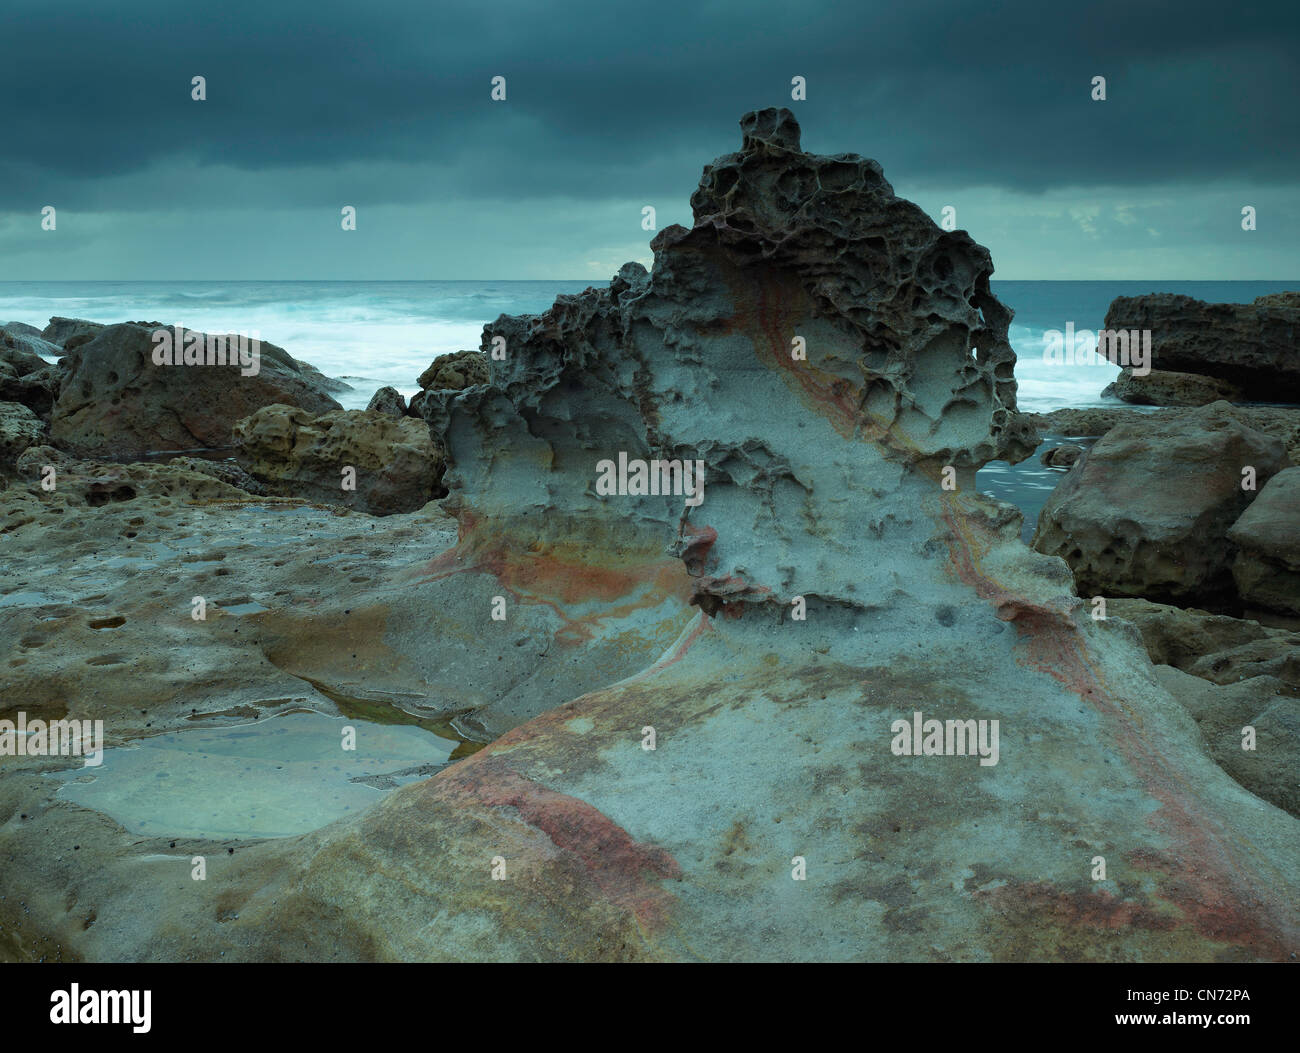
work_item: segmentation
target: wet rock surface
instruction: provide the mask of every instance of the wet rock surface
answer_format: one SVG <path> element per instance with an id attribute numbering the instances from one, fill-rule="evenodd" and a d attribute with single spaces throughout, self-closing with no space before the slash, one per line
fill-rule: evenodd
<path id="1" fill-rule="evenodd" d="M 742 148 L 707 167 L 693 200 L 694 227 L 660 231 L 652 270 L 627 264 L 606 288 L 562 297 L 542 315 L 500 319 L 484 330 L 484 356 L 503 337 L 506 352 L 481 384 L 425 392 L 419 408 L 446 449 L 448 498 L 438 507 L 380 518 L 233 493 L 216 513 L 198 497 L 164 496 L 177 554 L 107 583 L 95 547 L 130 522 L 132 497 L 73 515 L 77 495 L 11 488 L 5 553 L 31 593 L 0 606 L 23 647 L 3 697 L 109 715 L 112 736 L 139 735 L 228 707 L 382 703 L 425 714 L 443 709 L 496 741 L 431 778 L 398 788 L 366 811 L 307 833 L 216 852 L 204 886 L 148 870 L 164 842 L 143 843 L 101 814 L 56 800 L 36 758 L 0 777 L 0 814 L 32 817 L 0 825 L 0 868 L 35 892 L 24 915 L 0 906 L 11 955 L 32 954 L 51 943 L 88 959 L 439 960 L 1283 960 L 1300 951 L 1300 825 L 1245 785 L 1275 790 L 1277 769 L 1230 778 L 1225 753 L 1163 685 L 1131 623 L 1091 618 L 1063 561 L 1024 548 L 1017 511 L 976 493 L 974 473 L 992 458 L 1023 459 L 1035 449 L 1032 427 L 1017 415 L 1008 310 L 989 293 L 989 253 L 894 195 L 875 161 L 804 153 L 791 112 L 765 109 L 742 118 Z M 923 718 L 1000 730 L 999 749 L 901 750 L 900 736 Z M 57 663 L 103 633 L 129 633 L 104 654 L 151 656 L 143 684 Z M 682 462 L 649 485 L 602 486 L 603 462 Z M 64 515 L 77 563 L 39 574 L 39 545 Z M 1268 765 L 1287 763 L 1289 715 L 1258 706 Z M 237 607 L 252 599 L 265 611 L 219 615 L 197 634 L 187 606 L 197 591 Z M 178 467 L 132 466 L 138 485 L 227 486 Z M 178 565 L 201 542 L 225 555 L 199 575 Z M 1093 856 L 1107 858 L 1107 879 L 1093 880 Z M 701 462 L 700 482 L 686 486 L 685 465 Z M 48 849 L 75 837 L 78 858 Z M 89 910 L 115 924 L 84 925 Z"/>

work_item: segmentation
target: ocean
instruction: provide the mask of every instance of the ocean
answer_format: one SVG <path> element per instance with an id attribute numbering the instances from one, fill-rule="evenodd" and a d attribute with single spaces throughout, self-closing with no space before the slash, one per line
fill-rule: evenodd
<path id="1" fill-rule="evenodd" d="M 79 317 L 101 322 L 145 320 L 213 332 L 251 332 L 350 384 L 353 390 L 335 396 L 345 408 L 363 408 L 377 388 L 390 385 L 409 397 L 417 392 L 416 377 L 440 354 L 479 347 L 482 326 L 502 314 L 537 313 L 550 305 L 557 294 L 579 292 L 595 282 L 569 281 L 239 282 L 0 282 L 0 322 L 20 321 L 43 328 L 52 315 Z M 1043 362 L 1044 334 L 1049 330 L 1098 330 L 1114 297 L 1159 292 L 1182 293 L 1210 301 L 1246 302 L 1264 294 L 1300 287 L 1300 281 L 1179 282 L 1143 281 L 993 281 L 994 293 L 1016 312 L 1009 334 L 1018 356 L 1019 408 L 1036 412 L 1101 405 L 1100 392 L 1116 376 L 1117 368 L 1090 354 L 1091 364 L 1065 366 Z"/>
<path id="2" fill-rule="evenodd" d="M 0 322 L 21 321 L 43 328 L 52 315 L 79 317 L 101 322 L 148 320 L 205 331 L 253 333 L 352 386 L 333 395 L 345 409 L 364 408 L 377 388 L 390 385 L 409 397 L 419 391 L 415 380 L 438 354 L 479 347 L 482 327 L 502 314 L 538 313 L 552 304 L 557 294 L 582 292 L 592 281 L 464 281 L 380 282 L 316 281 L 108 282 L 0 282 Z M 1099 329 L 1114 297 L 1159 292 L 1181 293 L 1213 302 L 1248 302 L 1263 294 L 1300 288 L 1299 281 L 993 281 L 993 292 L 1015 312 L 1009 335 L 1017 355 L 1018 408 L 1032 412 L 1107 405 L 1099 393 L 1119 373 L 1116 367 L 1088 351 L 1079 365 L 1044 362 L 1045 333 Z M 1044 501 L 1060 479 L 1060 471 L 1042 466 L 1036 455 L 1016 465 L 993 461 L 976 476 L 982 492 L 1017 505 L 1025 515 L 1023 535 L 1028 542 Z M 1052 435 L 1039 450 L 1071 437 Z"/>

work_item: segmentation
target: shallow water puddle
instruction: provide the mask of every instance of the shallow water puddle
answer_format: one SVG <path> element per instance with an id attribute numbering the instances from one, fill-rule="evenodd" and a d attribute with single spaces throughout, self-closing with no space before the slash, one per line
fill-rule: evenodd
<path id="1" fill-rule="evenodd" d="M 255 601 L 250 599 L 239 602 L 223 604 L 218 604 L 222 610 L 231 615 L 242 616 L 259 613 L 271 609 Z"/>
<path id="2" fill-rule="evenodd" d="M 1041 457 L 1047 450 L 1065 443 L 1076 444 L 1088 449 L 1097 441 L 1095 437 L 1073 437 L 1048 433 L 1031 456 L 1014 465 L 1001 461 L 992 461 L 976 473 L 976 487 L 985 495 L 1017 506 L 1024 514 L 1021 535 L 1026 544 L 1031 543 L 1039 515 L 1047 500 L 1066 473 L 1065 469 L 1049 467 L 1041 463 Z"/>
<path id="3" fill-rule="evenodd" d="M 46 605 L 52 602 L 50 597 L 43 592 L 29 591 L 15 591 L 0 596 L 0 607 Z"/>
<path id="4" fill-rule="evenodd" d="M 106 749 L 102 767 L 74 769 L 52 775 L 65 783 L 58 792 L 59 797 L 110 816 L 133 834 L 221 839 L 282 837 L 305 833 L 369 806 L 397 785 L 426 777 L 447 763 L 458 743 L 415 726 L 385 725 L 312 713 L 294 713 L 250 724 L 159 735 L 128 747 Z M 355 750 L 344 750 L 344 728 L 355 728 Z"/>

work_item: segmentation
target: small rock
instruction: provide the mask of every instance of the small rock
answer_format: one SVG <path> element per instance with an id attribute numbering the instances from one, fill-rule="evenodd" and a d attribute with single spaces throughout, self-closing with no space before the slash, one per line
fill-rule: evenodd
<path id="1" fill-rule="evenodd" d="M 378 389 L 366 407 L 367 411 L 381 412 L 394 417 L 402 417 L 407 415 L 407 407 L 405 398 L 394 388 L 390 386 Z"/>
<path id="2" fill-rule="evenodd" d="M 1039 460 L 1044 466 L 1056 468 L 1070 468 L 1085 451 L 1083 447 L 1073 444 L 1063 444 L 1044 451 Z"/>

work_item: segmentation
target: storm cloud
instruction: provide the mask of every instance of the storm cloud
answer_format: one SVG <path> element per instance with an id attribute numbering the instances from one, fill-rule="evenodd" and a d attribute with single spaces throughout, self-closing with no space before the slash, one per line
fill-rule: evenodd
<path id="1" fill-rule="evenodd" d="M 1300 151 L 1300 7 L 1280 3 L 1243 10 L 1219 3 L 1046 5 L 1034 0 L 985 5 L 945 1 L 902 4 L 667 2 L 637 7 L 603 2 L 438 4 L 376 0 L 346 10 L 302 1 L 189 5 L 143 0 L 113 4 L 11 0 L 6 4 L 0 90 L 7 145 L 0 158 L 0 277 L 162 277 L 159 256 L 172 244 L 185 277 L 576 277 L 588 271 L 542 273 L 547 265 L 601 268 L 622 250 L 646 256 L 639 204 L 656 203 L 662 224 L 689 219 L 686 201 L 705 162 L 738 146 L 737 118 L 759 105 L 792 105 L 803 126 L 806 149 L 874 156 L 898 190 L 935 209 L 952 200 L 962 226 L 990 245 L 1003 273 L 1107 235 L 1123 278 L 1170 249 L 1206 278 L 1295 275 Z M 333 231 L 343 203 L 359 210 L 358 240 L 337 260 L 313 240 Z M 1241 245 L 1240 205 L 1256 205 L 1262 218 L 1253 243 Z M 39 229 L 39 211 L 49 203 L 60 209 L 56 244 Z M 794 76 L 807 78 L 807 101 L 789 99 Z M 490 99 L 492 77 L 506 77 L 507 101 Z M 207 100 L 190 99 L 193 76 L 206 77 Z M 1090 98 L 1094 76 L 1106 77 L 1106 101 Z M 1052 277 L 1099 271 L 1096 258 Z M 1048 222 L 1014 222 L 1038 209 Z M 202 253 L 183 256 L 185 238 Z"/>

